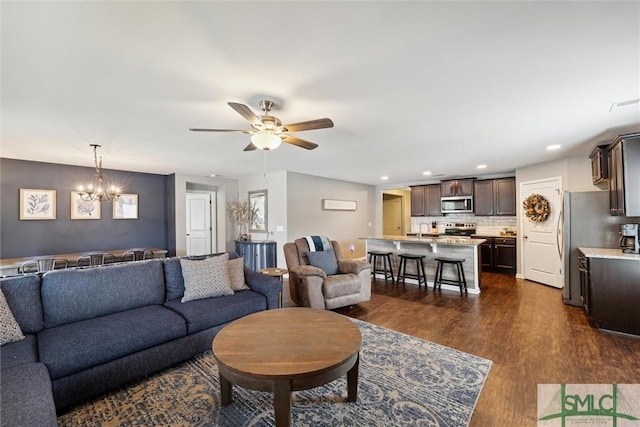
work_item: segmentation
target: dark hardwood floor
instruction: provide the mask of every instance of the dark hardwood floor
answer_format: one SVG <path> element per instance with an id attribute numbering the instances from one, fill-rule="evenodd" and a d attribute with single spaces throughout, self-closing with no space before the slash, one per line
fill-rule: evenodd
<path id="1" fill-rule="evenodd" d="M 432 288 L 419 291 L 415 285 L 385 285 L 384 280 L 376 280 L 373 285 L 371 301 L 335 311 L 352 317 L 492 360 L 493 364 L 471 421 L 471 426 L 536 426 L 537 400 L 537 384 L 558 383 L 640 383 L 640 339 L 596 330 L 590 326 L 582 309 L 562 304 L 562 290 L 500 274 L 485 273 L 482 278 L 483 288 L 481 294 L 461 297 L 458 292 L 446 291 L 434 293 Z"/>

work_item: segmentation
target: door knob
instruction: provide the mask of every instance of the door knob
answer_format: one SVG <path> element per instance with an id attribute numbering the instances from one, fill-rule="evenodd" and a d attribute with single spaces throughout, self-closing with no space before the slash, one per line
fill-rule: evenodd
<path id="1" fill-rule="evenodd" d="M 528 239 L 528 236 L 524 235 L 523 238 L 524 239 Z"/>

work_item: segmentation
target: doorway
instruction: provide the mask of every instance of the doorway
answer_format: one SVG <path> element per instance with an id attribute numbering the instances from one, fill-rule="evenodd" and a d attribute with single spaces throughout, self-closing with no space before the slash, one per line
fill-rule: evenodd
<path id="1" fill-rule="evenodd" d="M 216 229 L 211 225 L 217 223 L 216 218 L 216 192 L 188 192 L 186 195 L 186 255 L 188 256 L 209 254 L 217 251 L 216 238 Z"/>
<path id="2" fill-rule="evenodd" d="M 387 194 L 383 194 L 383 235 L 404 235 L 404 222 L 403 201 L 403 197 L 399 195 Z"/>
<path id="3" fill-rule="evenodd" d="M 561 289 L 564 285 L 562 267 L 562 242 L 561 238 L 562 198 L 562 177 L 555 177 L 533 181 L 521 182 L 520 187 L 520 205 L 528 197 L 533 194 L 538 194 L 544 197 L 549 203 L 550 212 L 546 220 L 538 222 L 531 221 L 525 214 L 521 216 L 522 244 L 522 262 L 524 278 Z"/>

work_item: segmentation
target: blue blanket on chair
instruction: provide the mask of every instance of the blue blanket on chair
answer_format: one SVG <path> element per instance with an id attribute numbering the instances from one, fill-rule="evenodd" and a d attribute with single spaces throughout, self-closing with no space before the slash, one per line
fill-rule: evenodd
<path id="1" fill-rule="evenodd" d="M 303 236 L 307 241 L 309 247 L 309 251 L 313 252 L 318 251 L 322 251 L 332 249 L 332 246 L 330 240 L 324 236 L 311 235 L 309 236 Z"/>

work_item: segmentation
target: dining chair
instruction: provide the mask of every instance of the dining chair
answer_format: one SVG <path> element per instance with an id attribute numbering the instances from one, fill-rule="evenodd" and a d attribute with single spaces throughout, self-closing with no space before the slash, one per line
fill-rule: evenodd
<path id="1" fill-rule="evenodd" d="M 76 267 L 90 267 L 103 265 L 108 254 L 102 253 L 90 253 L 92 254 L 87 254 L 79 256 L 76 261 Z M 109 254 L 110 255 L 113 257 L 113 255 Z"/>
<path id="2" fill-rule="evenodd" d="M 125 262 L 145 260 L 154 258 L 154 253 L 151 249 L 147 248 L 138 248 L 134 249 L 131 249 L 122 254 L 122 261 Z"/>
<path id="3" fill-rule="evenodd" d="M 36 259 L 25 261 L 22 265 L 20 270 L 23 274 L 32 273 L 40 273 L 57 269 L 66 268 L 68 267 L 68 262 L 66 259 L 56 258 L 44 258 L 40 259 Z"/>

